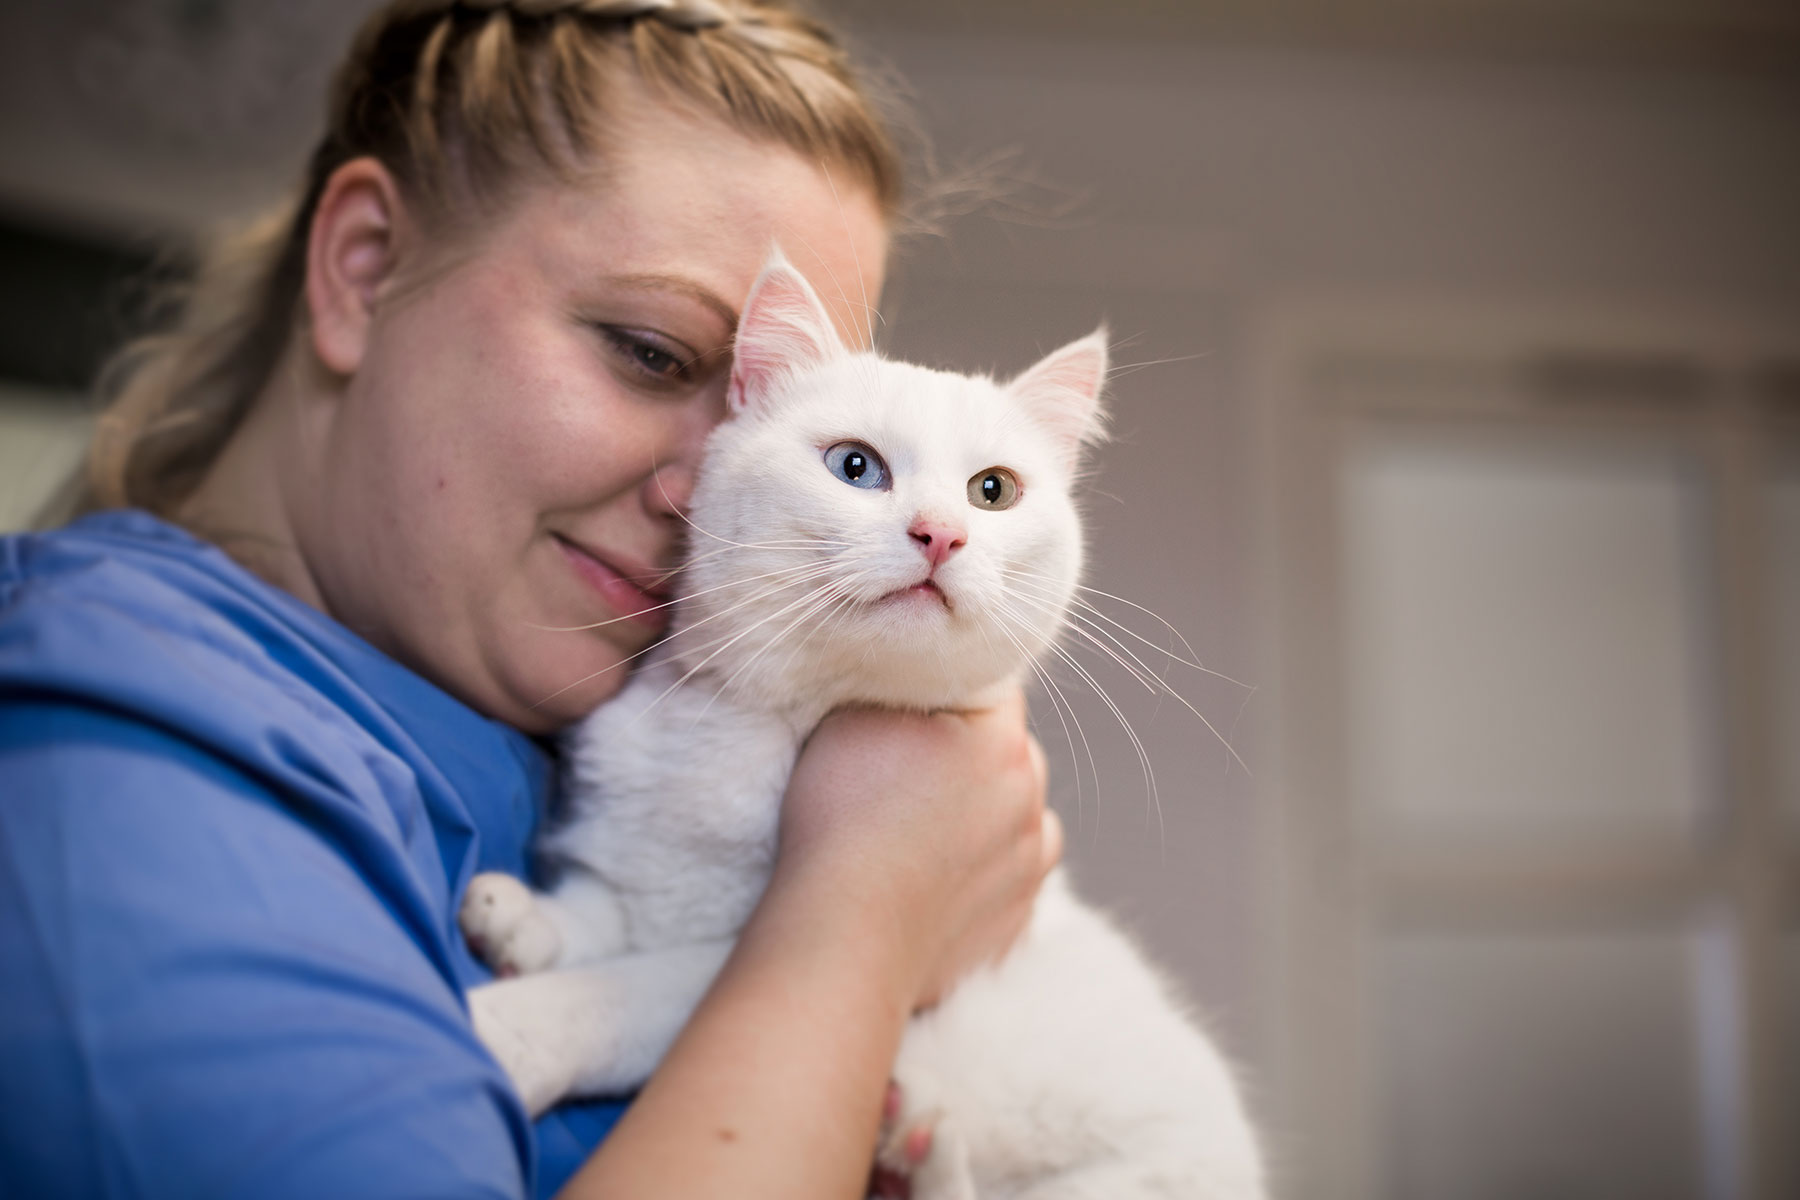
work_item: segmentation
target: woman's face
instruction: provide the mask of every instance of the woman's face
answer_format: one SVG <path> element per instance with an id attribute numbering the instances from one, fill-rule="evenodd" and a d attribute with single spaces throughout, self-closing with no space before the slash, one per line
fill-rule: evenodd
<path id="1" fill-rule="evenodd" d="M 365 351 L 329 419 L 300 545 L 327 611 L 378 646 L 483 712 L 531 732 L 549 731 L 580 716 L 620 688 L 632 658 L 660 636 L 667 614 L 666 573 L 676 560 L 696 463 L 706 434 L 722 417 L 734 320 L 772 244 L 777 242 L 832 306 L 845 337 L 862 344 L 882 281 L 886 232 L 874 198 L 790 151 L 648 103 L 613 139 L 600 180 L 533 190 L 425 283 L 376 302 Z"/>

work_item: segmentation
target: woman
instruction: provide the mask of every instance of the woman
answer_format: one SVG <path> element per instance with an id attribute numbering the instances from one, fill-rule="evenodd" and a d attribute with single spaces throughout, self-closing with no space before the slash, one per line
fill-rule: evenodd
<path id="1" fill-rule="evenodd" d="M 0 542 L 0 1177 L 5 1195 L 408 1195 L 855 1196 L 864 1191 L 891 1059 L 907 1015 L 1012 938 L 1061 842 L 1020 704 L 968 717 L 840 714 L 809 742 L 786 798 L 775 879 L 716 986 L 654 1079 L 631 1106 L 573 1105 L 532 1125 L 470 1029 L 461 992 L 487 978 L 454 929 L 459 896 L 476 870 L 522 870 L 550 771 L 539 741 L 616 692 L 631 659 L 657 638 L 697 456 L 722 407 L 735 314 L 774 240 L 828 297 L 846 337 L 866 342 L 900 186 L 891 145 L 836 48 L 820 28 L 771 4 L 522 0 L 509 4 L 398 3 L 371 18 L 341 72 L 300 204 L 202 277 L 181 327 L 137 351 L 90 455 L 84 518 L 63 531 Z"/>

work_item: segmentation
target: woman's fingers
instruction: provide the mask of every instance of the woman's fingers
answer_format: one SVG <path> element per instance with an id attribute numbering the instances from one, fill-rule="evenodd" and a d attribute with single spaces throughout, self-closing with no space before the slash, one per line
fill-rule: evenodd
<path id="1" fill-rule="evenodd" d="M 777 871 L 823 871 L 849 903 L 838 910 L 849 921 L 862 912 L 874 923 L 862 939 L 889 937 L 915 982 L 914 1004 L 928 1004 L 970 969 L 1001 957 L 1029 920 L 1032 902 L 1045 873 L 1059 860 L 1063 841 L 1060 825 L 1044 806 L 1047 774 L 1044 752 L 1027 727 L 1023 694 L 1011 687 L 988 710 L 924 715 L 866 710 L 837 713 L 823 722 L 800 754 L 784 805 Z"/>

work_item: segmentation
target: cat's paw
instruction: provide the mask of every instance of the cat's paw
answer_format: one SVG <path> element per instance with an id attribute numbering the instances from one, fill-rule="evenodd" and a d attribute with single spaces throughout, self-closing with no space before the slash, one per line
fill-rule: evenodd
<path id="1" fill-rule="evenodd" d="M 913 1200 L 978 1200 L 970 1170 L 967 1148 L 945 1122 L 942 1110 L 908 1111 L 901 1111 L 887 1128 L 876 1154 L 874 1178 L 877 1196 L 903 1196 Z"/>
<path id="2" fill-rule="evenodd" d="M 575 1078 L 575 1057 L 568 1053 L 568 1008 L 555 984 L 561 977 L 553 974 L 534 979 L 514 979 L 475 988 L 468 993 L 471 1021 L 478 1037 L 508 1075 L 533 1119 L 569 1093 Z"/>
<path id="3" fill-rule="evenodd" d="M 875 1164 L 878 1174 L 893 1176 L 908 1180 L 930 1155 L 936 1127 L 941 1114 L 934 1111 L 901 1119 L 897 1116 L 885 1126 L 876 1155 Z M 897 1091 L 894 1085 L 890 1085 L 890 1095 Z"/>
<path id="4" fill-rule="evenodd" d="M 555 965 L 562 951 L 562 936 L 529 888 L 519 879 L 501 872 L 483 872 L 470 882 L 459 913 L 459 926 L 472 949 L 500 977 L 539 972 Z"/>

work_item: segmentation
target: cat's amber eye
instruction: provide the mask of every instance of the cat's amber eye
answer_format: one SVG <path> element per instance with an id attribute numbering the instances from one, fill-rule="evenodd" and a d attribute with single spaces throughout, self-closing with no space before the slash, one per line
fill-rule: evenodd
<path id="1" fill-rule="evenodd" d="M 1002 467 L 993 467 L 973 475 L 968 482 L 967 494 L 971 504 L 979 508 L 991 510 L 1002 510 L 1010 508 L 1017 503 L 1020 493 L 1018 481 L 1011 471 Z"/>

